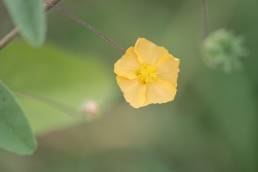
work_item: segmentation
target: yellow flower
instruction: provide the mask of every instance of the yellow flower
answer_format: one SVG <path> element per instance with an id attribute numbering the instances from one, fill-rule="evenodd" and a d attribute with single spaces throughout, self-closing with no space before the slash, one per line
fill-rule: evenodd
<path id="1" fill-rule="evenodd" d="M 150 104 L 161 103 L 165 103 L 173 100 L 175 97 L 177 89 L 177 80 L 179 69 L 179 60 L 172 55 L 164 48 L 156 45 L 150 41 L 143 38 L 139 38 L 136 43 L 134 47 L 128 48 L 125 54 L 115 63 L 114 70 L 116 77 L 117 82 L 123 93 L 126 100 L 129 104 L 135 108 L 139 108 Z"/>

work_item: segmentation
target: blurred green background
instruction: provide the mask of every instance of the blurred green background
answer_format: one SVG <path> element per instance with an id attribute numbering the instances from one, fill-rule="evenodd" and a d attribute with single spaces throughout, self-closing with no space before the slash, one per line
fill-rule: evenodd
<path id="1" fill-rule="evenodd" d="M 7 172 L 118 172 L 240 172 L 258 172 L 258 68 L 257 47 L 258 35 L 257 10 L 258 0 L 209 0 L 209 32 L 223 28 L 245 37 L 245 45 L 249 52 L 247 57 L 243 61 L 243 69 L 227 73 L 207 67 L 203 61 L 201 52 L 202 38 L 202 6 L 200 0 L 111 0 L 107 1 L 99 0 L 63 0 L 60 5 L 68 8 L 74 13 L 114 39 L 123 47 L 128 47 L 134 43 L 138 37 L 144 37 L 169 49 L 173 54 L 181 59 L 181 67 L 179 79 L 178 93 L 175 102 L 159 105 L 154 105 L 136 110 L 130 107 L 123 98 L 120 91 L 115 82 L 113 71 L 113 64 L 122 55 L 95 35 L 62 15 L 59 10 L 53 9 L 48 14 L 48 34 L 47 41 L 42 48 L 34 49 L 19 39 L 13 42 L 0 53 L 0 79 L 16 93 L 26 112 L 34 132 L 37 136 L 39 145 L 36 153 L 32 156 L 22 157 L 0 150 L 0 172 Z M 39 100 L 18 94 L 22 92 L 44 96 L 76 108 L 80 107 L 84 100 L 93 100 L 98 103 L 101 113 L 99 118 L 95 120 L 85 121 L 75 115 L 69 115 Z M 0 0 L 0 38 L 9 31 L 13 26 L 5 8 Z"/>

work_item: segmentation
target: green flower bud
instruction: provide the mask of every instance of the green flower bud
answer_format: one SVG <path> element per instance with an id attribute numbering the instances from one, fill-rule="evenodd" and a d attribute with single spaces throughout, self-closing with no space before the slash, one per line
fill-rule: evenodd
<path id="1" fill-rule="evenodd" d="M 228 73 L 242 68 L 242 59 L 247 55 L 247 51 L 243 45 L 243 38 L 239 36 L 234 35 L 232 32 L 227 31 L 223 29 L 219 29 L 221 30 L 215 31 L 216 32 L 210 34 L 204 41 L 203 48 L 204 60 L 207 65 L 212 68 L 219 69 L 220 69 Z"/>

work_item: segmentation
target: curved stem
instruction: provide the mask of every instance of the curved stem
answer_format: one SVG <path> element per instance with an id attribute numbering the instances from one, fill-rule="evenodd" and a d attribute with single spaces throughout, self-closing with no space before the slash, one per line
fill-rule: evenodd
<path id="1" fill-rule="evenodd" d="M 0 40 L 0 50 L 7 46 L 7 45 L 15 39 L 19 32 L 19 29 L 16 27 L 8 33 L 1 39 Z M 45 0 L 44 6 L 45 10 L 46 11 L 50 10 L 53 7 L 61 0 Z"/>
<path id="2" fill-rule="evenodd" d="M 209 30 L 208 23 L 208 4 L 207 0 L 200 0 L 202 1 L 203 19 L 203 39 L 205 39 L 207 37 L 208 33 L 208 28 Z"/>
<path id="3" fill-rule="evenodd" d="M 59 9 L 62 13 L 65 16 L 69 18 L 73 21 L 80 25 L 81 26 L 91 31 L 114 48 L 118 50 L 122 53 L 126 52 L 125 51 L 125 49 L 123 48 L 116 42 L 107 35 L 102 32 L 98 31 L 94 26 L 87 22 L 88 21 L 83 20 L 66 9 L 62 7 L 63 8 L 59 7 L 56 9 Z"/>

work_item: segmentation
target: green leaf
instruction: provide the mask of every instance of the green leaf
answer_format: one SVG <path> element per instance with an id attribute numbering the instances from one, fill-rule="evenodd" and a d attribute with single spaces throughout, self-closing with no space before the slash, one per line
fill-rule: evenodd
<path id="1" fill-rule="evenodd" d="M 100 112 L 103 112 L 112 103 L 111 98 L 114 96 L 113 91 L 113 69 L 106 67 L 102 60 L 98 60 L 95 56 L 89 55 L 80 56 L 49 45 L 38 49 L 34 49 L 22 43 L 15 43 L 0 52 L 0 79 L 6 83 L 14 91 L 18 93 L 25 93 L 50 99 L 69 106 L 75 110 L 79 110 L 85 100 L 95 100 L 99 106 Z M 61 110 L 37 98 L 33 98 L 29 96 L 19 94 L 19 99 L 22 104 L 32 126 L 33 131 L 37 134 L 69 126 L 76 123 L 85 121 L 84 116 L 80 116 L 69 112 L 69 114 L 65 113 Z"/>
<path id="2" fill-rule="evenodd" d="M 0 147 L 1 147 L 12 152 L 23 155 L 30 154 L 32 154 L 36 148 L 36 142 L 34 138 L 26 117 L 25 116 L 21 108 L 17 102 L 15 98 L 5 85 L 4 86 L 0 81 L 0 138 Z"/>
<path id="3" fill-rule="evenodd" d="M 42 0 L 4 0 L 6 6 L 15 24 L 19 29 L 20 32 L 25 39 L 33 46 L 39 46 L 43 43 L 45 39 L 46 29 L 46 25 L 44 9 L 43 2 Z"/>

